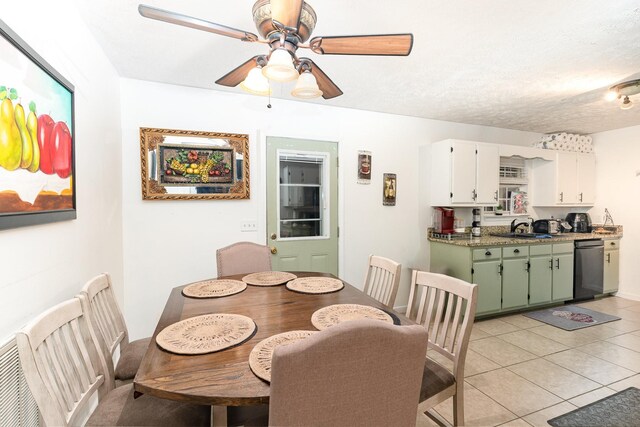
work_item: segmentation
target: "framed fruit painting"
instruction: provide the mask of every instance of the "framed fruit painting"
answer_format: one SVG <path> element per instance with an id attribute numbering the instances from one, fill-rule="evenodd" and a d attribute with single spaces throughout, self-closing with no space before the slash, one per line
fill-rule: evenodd
<path id="1" fill-rule="evenodd" d="M 0 230 L 18 227 L 72 219 L 76 218 L 74 147 L 74 87 L 11 30 L 4 22 L 0 21 Z"/>
<path id="2" fill-rule="evenodd" d="M 238 134 L 202 131 L 148 128 L 140 128 L 142 192 L 143 200 L 201 200 L 224 199 L 249 199 L 250 193 L 249 139 L 247 134 Z"/>

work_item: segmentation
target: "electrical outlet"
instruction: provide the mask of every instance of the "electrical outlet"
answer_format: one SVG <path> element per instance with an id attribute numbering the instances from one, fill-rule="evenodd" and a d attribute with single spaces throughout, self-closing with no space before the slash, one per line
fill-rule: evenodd
<path id="1" fill-rule="evenodd" d="M 255 221 L 243 221 L 241 224 L 240 231 L 243 232 L 253 232 L 257 231 L 257 222 Z"/>

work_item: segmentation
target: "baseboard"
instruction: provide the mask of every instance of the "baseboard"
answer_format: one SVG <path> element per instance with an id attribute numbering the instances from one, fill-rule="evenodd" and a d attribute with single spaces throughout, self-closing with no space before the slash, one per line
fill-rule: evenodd
<path id="1" fill-rule="evenodd" d="M 628 293 L 618 292 L 615 295 L 615 296 L 627 299 L 636 301 L 640 301 L 640 295 Z"/>

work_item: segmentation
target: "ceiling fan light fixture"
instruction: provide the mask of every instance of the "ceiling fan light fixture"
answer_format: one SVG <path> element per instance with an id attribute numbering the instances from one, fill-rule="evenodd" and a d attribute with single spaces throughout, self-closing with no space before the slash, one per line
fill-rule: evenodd
<path id="1" fill-rule="evenodd" d="M 311 99 L 319 97 L 323 95 L 323 92 L 319 89 L 316 78 L 309 70 L 305 70 L 299 76 L 295 87 L 291 93 L 291 95 L 298 98 L 307 99 Z"/>
<path id="2" fill-rule="evenodd" d="M 625 97 L 621 105 L 621 109 L 626 110 L 633 108 L 634 104 L 631 101 L 628 96 L 625 96 Z"/>
<path id="3" fill-rule="evenodd" d="M 245 91 L 252 94 L 266 96 L 271 94 L 271 90 L 268 79 L 263 75 L 262 71 L 262 67 L 258 66 L 250 70 L 245 80 L 240 83 L 240 87 Z"/>
<path id="4" fill-rule="evenodd" d="M 610 101 L 610 102 L 615 100 L 619 98 L 619 95 L 618 91 L 612 88 L 606 93 L 605 98 L 605 100 Z"/>
<path id="5" fill-rule="evenodd" d="M 294 80 L 299 76 L 294 66 L 291 54 L 286 49 L 278 48 L 273 50 L 266 66 L 262 70 L 263 75 L 270 80 L 281 82 L 286 82 Z"/>

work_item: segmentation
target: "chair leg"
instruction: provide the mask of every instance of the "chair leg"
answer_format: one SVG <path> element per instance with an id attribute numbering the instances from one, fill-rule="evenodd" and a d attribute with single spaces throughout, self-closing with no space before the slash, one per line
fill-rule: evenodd
<path id="1" fill-rule="evenodd" d="M 456 384 L 456 393 L 453 397 L 453 416 L 454 426 L 464 426 L 465 423 L 464 418 L 464 396 L 463 392 L 464 386 L 464 382 Z"/>

